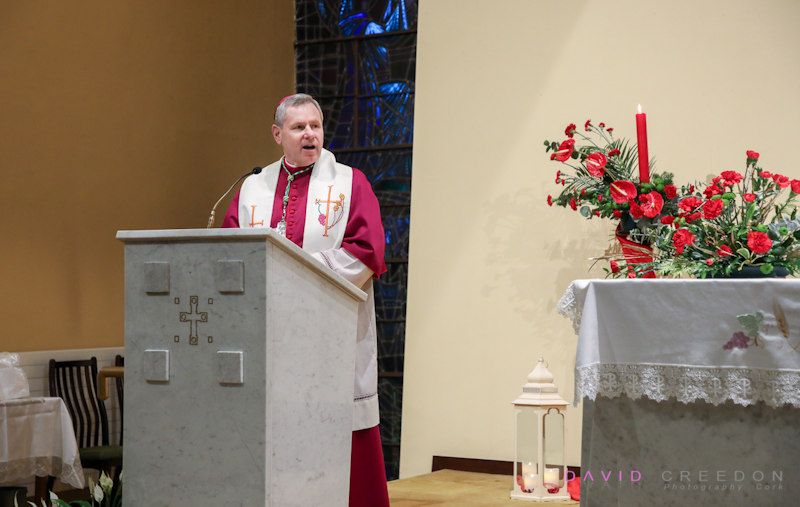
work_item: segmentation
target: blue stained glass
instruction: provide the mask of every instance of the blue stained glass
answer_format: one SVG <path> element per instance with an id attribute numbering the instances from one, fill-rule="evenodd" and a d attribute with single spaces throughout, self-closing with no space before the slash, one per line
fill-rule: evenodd
<path id="1" fill-rule="evenodd" d="M 295 0 L 296 26 L 297 89 L 315 96 L 324 109 L 326 146 L 344 163 L 362 170 L 372 185 L 380 204 L 385 234 L 387 271 L 375 284 L 376 321 L 378 332 L 378 359 L 382 441 L 388 480 L 397 478 L 399 467 L 400 420 L 402 412 L 402 380 L 405 328 L 408 247 L 410 228 L 410 202 L 416 44 L 417 0 Z"/>

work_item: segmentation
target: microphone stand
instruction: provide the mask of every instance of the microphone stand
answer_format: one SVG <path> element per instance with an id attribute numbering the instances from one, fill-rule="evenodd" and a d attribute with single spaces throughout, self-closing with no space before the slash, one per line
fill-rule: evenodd
<path id="1" fill-rule="evenodd" d="M 251 175 L 259 174 L 263 169 L 260 167 L 256 167 L 239 177 L 231 186 L 220 198 L 213 206 L 208 220 L 207 228 L 212 228 L 214 223 L 215 217 L 215 211 L 217 207 L 224 198 L 232 191 L 235 186 L 245 178 Z"/>

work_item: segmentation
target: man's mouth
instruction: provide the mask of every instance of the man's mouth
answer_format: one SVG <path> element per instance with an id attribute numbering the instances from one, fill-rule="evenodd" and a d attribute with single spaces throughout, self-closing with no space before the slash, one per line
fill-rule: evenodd
<path id="1" fill-rule="evenodd" d="M 301 147 L 305 150 L 315 150 L 316 147 L 313 145 L 304 145 Z"/>

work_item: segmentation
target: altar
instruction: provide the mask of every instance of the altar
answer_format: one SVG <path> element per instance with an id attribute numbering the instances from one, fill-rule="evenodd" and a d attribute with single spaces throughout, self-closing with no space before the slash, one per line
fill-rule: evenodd
<path id="1" fill-rule="evenodd" d="M 755 280 L 578 280 L 572 283 L 559 303 L 559 312 L 572 320 L 578 339 L 575 369 L 576 404 L 583 397 L 582 478 L 581 505 L 791 505 L 800 490 L 800 442 L 796 425 L 800 406 L 800 280 L 759 279 Z"/>

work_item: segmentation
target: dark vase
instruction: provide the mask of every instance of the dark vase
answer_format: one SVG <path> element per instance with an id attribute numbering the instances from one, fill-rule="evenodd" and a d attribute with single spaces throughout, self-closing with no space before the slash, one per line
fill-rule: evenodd
<path id="1" fill-rule="evenodd" d="M 744 266 L 738 270 L 734 271 L 728 275 L 719 274 L 712 277 L 716 279 L 741 279 L 764 278 L 784 278 L 788 276 L 788 270 L 783 267 L 774 267 L 772 272 L 769 274 L 765 274 L 761 272 L 760 267 L 756 266 Z"/>

